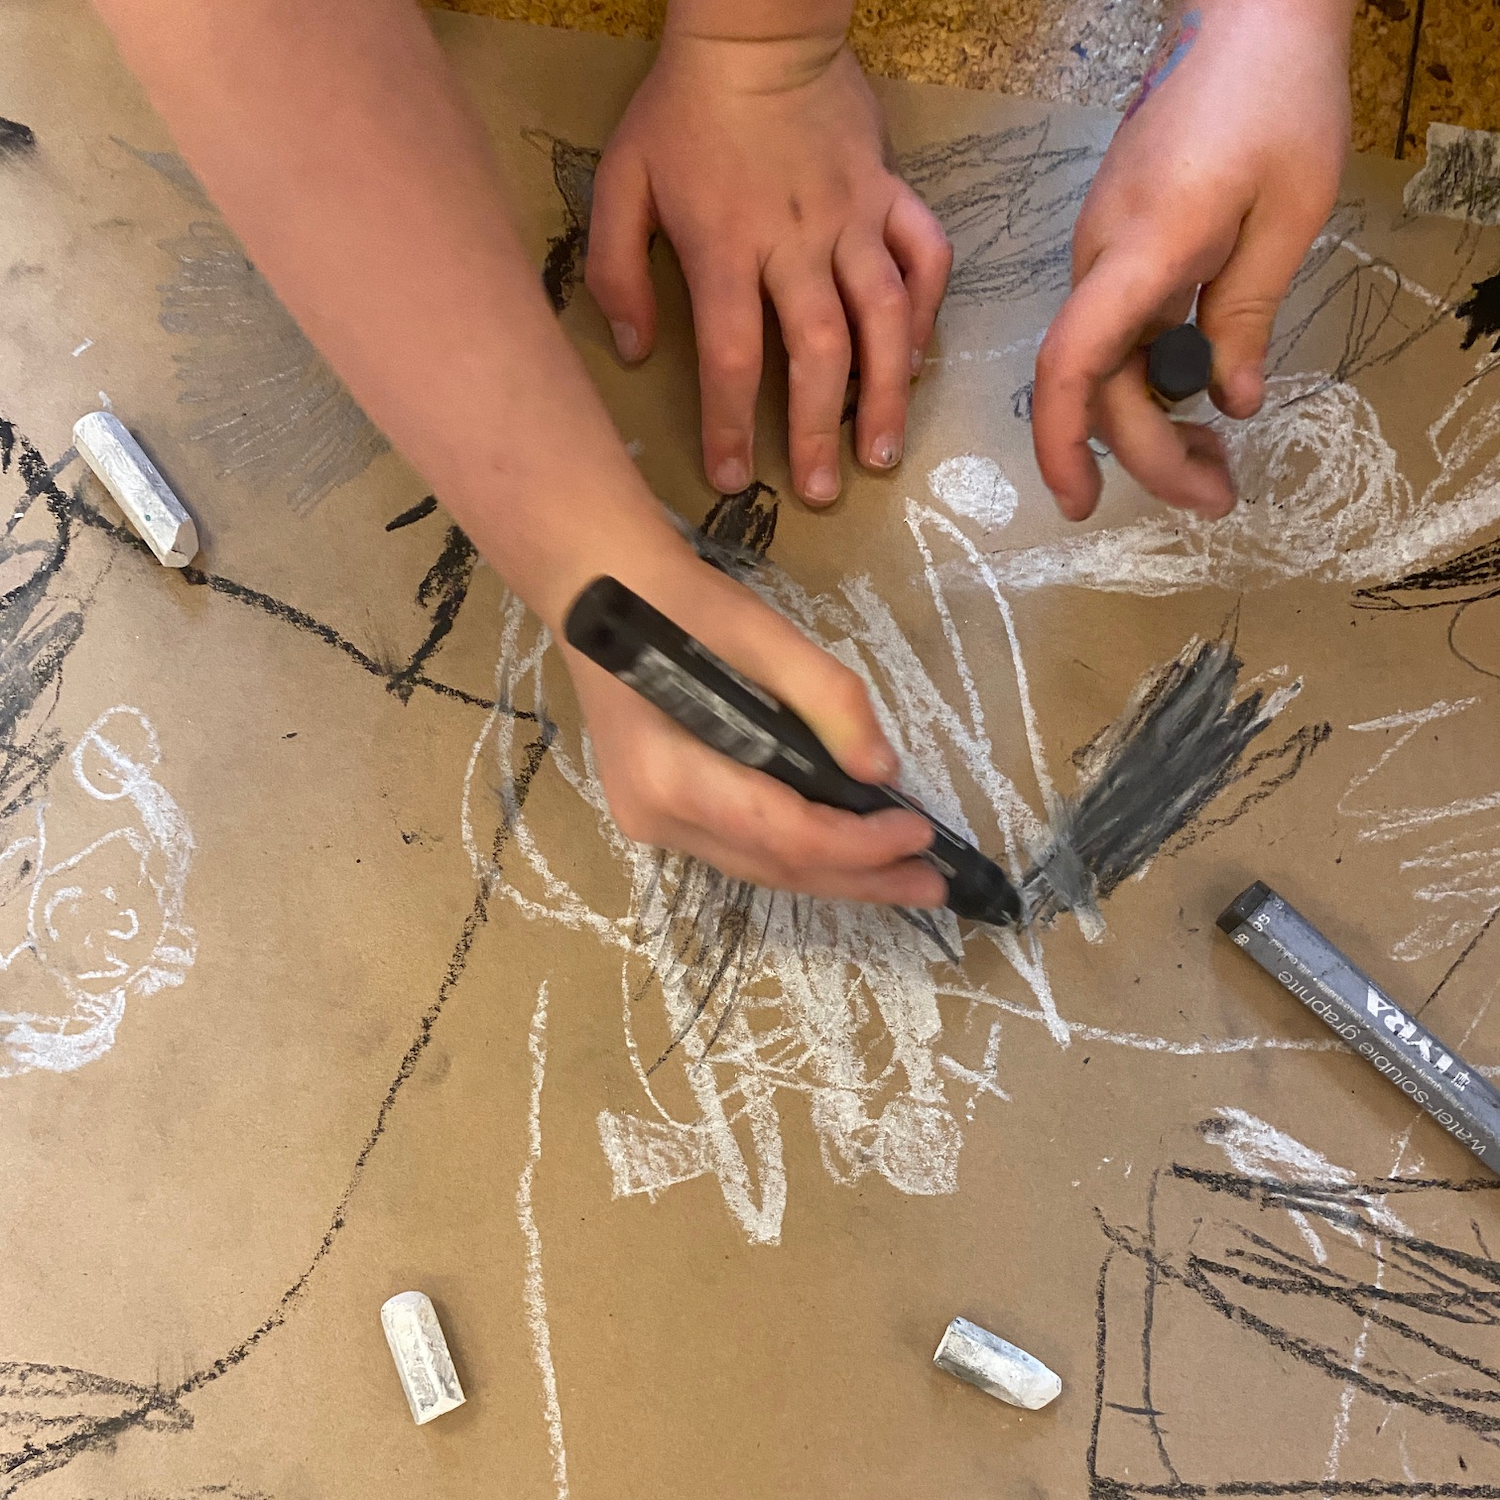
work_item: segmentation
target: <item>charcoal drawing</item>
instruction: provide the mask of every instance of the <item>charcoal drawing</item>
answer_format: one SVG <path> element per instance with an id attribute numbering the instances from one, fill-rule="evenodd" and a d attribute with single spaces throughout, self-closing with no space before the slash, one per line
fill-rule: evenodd
<path id="1" fill-rule="evenodd" d="M 1093 1500 L 1124 1500 L 1151 1495 L 1326 1495 L 1496 1497 L 1500 1489 L 1500 1271 L 1484 1229 L 1500 1196 L 1498 1182 L 1414 1176 L 1363 1177 L 1242 1110 L 1225 1109 L 1198 1126 L 1203 1149 L 1187 1150 L 1153 1176 L 1140 1228 L 1099 1219 L 1107 1250 L 1098 1285 L 1098 1362 L 1088 1481 Z M 1246 1429 L 1243 1407 L 1183 1379 L 1188 1348 L 1210 1342 L 1239 1387 L 1271 1395 L 1261 1428 Z"/>

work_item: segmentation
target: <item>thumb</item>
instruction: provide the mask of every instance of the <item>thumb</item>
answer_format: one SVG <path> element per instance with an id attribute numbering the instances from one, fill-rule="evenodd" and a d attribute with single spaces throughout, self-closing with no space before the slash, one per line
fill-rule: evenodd
<path id="1" fill-rule="evenodd" d="M 1201 289 L 1196 320 L 1214 347 L 1211 395 L 1216 407 L 1232 418 L 1245 419 L 1257 413 L 1264 399 L 1265 363 L 1275 317 L 1313 237 L 1289 228 L 1281 218 L 1254 207 L 1246 218 L 1234 249 L 1220 273 Z"/>
<path id="2" fill-rule="evenodd" d="M 609 322 L 619 357 L 628 364 L 646 358 L 655 339 L 656 306 L 649 266 L 649 243 L 656 222 L 649 181 L 642 159 L 607 149 L 595 176 L 590 220 L 585 284 Z"/>

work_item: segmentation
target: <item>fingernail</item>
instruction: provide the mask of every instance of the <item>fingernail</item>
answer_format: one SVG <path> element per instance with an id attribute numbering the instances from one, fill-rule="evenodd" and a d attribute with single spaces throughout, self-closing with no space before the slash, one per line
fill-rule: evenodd
<path id="1" fill-rule="evenodd" d="M 890 468 L 900 460 L 903 450 L 903 440 L 901 436 L 888 434 L 877 438 L 871 447 L 869 461 L 872 466 L 880 468 Z"/>
<path id="2" fill-rule="evenodd" d="M 913 377 L 921 374 L 925 361 L 923 349 L 913 346 L 910 357 L 910 370 Z"/>
<path id="3" fill-rule="evenodd" d="M 611 321 L 610 326 L 619 357 L 627 363 L 637 361 L 640 353 L 640 340 L 638 332 L 631 323 L 623 321 Z"/>
<path id="4" fill-rule="evenodd" d="M 720 462 L 713 472 L 712 481 L 721 494 L 736 494 L 747 488 L 750 482 L 750 476 L 747 465 L 741 458 L 729 458 Z"/>
<path id="5" fill-rule="evenodd" d="M 803 491 L 805 499 L 816 501 L 830 501 L 837 497 L 840 486 L 838 470 L 825 466 L 815 470 L 809 475 Z"/>
<path id="6" fill-rule="evenodd" d="M 888 748 L 883 748 L 872 756 L 872 767 L 877 778 L 884 782 L 894 781 L 899 770 L 899 765 L 895 754 Z"/>

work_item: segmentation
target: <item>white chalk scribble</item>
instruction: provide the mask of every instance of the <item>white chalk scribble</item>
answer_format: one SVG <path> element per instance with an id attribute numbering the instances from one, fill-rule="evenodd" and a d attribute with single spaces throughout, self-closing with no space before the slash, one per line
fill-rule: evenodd
<path id="1" fill-rule="evenodd" d="M 524 914 L 586 935 L 617 954 L 625 1045 L 647 1106 L 642 1112 L 605 1109 L 597 1123 L 615 1194 L 653 1197 L 677 1184 L 713 1176 L 735 1221 L 752 1243 L 775 1243 L 780 1235 L 788 1192 L 781 1110 L 800 1097 L 817 1136 L 823 1167 L 840 1184 L 876 1175 L 906 1194 L 956 1192 L 965 1127 L 979 1100 L 1007 1101 L 998 1079 L 1000 1027 L 992 1025 L 977 1069 L 941 1050 L 942 1002 L 982 1006 L 1042 1027 L 1061 1048 L 1079 1038 L 1177 1056 L 1217 1055 L 1268 1047 L 1324 1050 L 1336 1042 L 1117 1033 L 1067 1019 L 1054 998 L 1039 931 L 964 927 L 947 911 L 921 914 L 796 898 L 727 879 L 708 867 L 626 841 L 610 819 L 586 737 L 550 722 L 545 679 L 560 668 L 545 632 L 514 599 L 506 609 L 494 711 L 470 754 L 461 827 L 475 873 Z M 1046 813 L 1059 803 L 1013 615 L 986 559 L 954 520 L 912 500 L 906 516 L 932 621 L 923 628 L 947 644 L 924 661 L 869 577 L 850 577 L 832 594 L 812 596 L 768 563 L 746 581 L 865 680 L 911 785 L 935 814 L 1019 870 L 1047 835 Z M 986 714 L 1023 726 L 1028 797 L 1001 768 Z M 491 791 L 506 833 L 503 870 L 473 824 Z M 1003 649 L 971 661 L 949 600 L 962 587 L 965 629 Z M 999 952 L 1001 979 L 969 983 L 985 947 Z M 583 838 L 576 818 L 559 821 L 563 797 L 588 812 L 599 843 Z M 541 829 L 561 826 L 568 836 L 547 841 Z"/>
<path id="2" fill-rule="evenodd" d="M 22 1009 L 14 1002 L 18 988 L 12 977 L 0 1008 L 0 1078 L 33 1070 L 70 1071 L 97 1059 L 112 1046 L 128 1002 L 181 983 L 195 959 L 195 937 L 184 917 L 184 893 L 194 845 L 191 829 L 178 804 L 155 778 L 161 754 L 156 731 L 140 710 L 118 705 L 95 721 L 72 749 L 70 761 L 76 785 L 96 804 L 116 804 L 108 831 L 69 836 L 68 822 L 46 804 L 34 804 L 11 821 L 27 825 L 0 850 L 0 973 L 35 967 L 56 985 L 60 1003 L 47 1009 Z M 28 985 L 28 999 L 35 1005 L 41 985 Z"/>

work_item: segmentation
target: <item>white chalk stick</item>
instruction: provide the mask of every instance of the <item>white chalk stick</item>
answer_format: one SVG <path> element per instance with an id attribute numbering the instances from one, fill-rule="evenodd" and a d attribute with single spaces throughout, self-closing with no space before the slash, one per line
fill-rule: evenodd
<path id="1" fill-rule="evenodd" d="M 963 1318 L 952 1319 L 934 1355 L 933 1364 L 1009 1404 L 1031 1410 L 1043 1408 L 1061 1394 L 1061 1379 L 1033 1355 Z"/>
<path id="2" fill-rule="evenodd" d="M 422 1292 L 408 1291 L 389 1298 L 381 1308 L 381 1321 L 414 1421 L 420 1426 L 464 1404 L 465 1398 L 431 1300 Z"/>
<path id="3" fill-rule="evenodd" d="M 181 567 L 191 562 L 200 547 L 194 521 L 136 441 L 114 414 L 102 411 L 85 414 L 73 427 L 74 448 L 110 492 L 133 527 L 165 566 Z"/>

